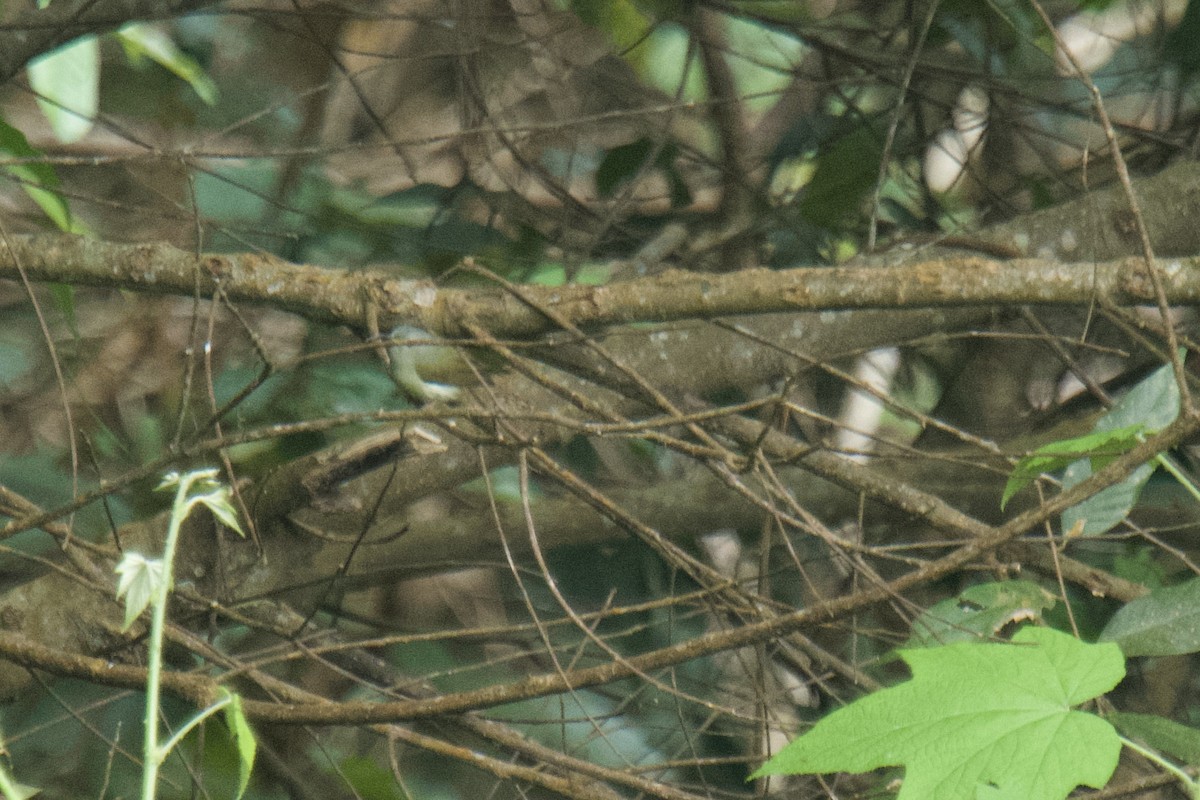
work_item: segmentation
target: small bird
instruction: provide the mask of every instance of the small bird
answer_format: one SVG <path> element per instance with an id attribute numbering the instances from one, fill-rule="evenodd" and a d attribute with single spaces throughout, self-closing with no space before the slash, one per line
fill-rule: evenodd
<path id="1" fill-rule="evenodd" d="M 410 325 L 399 325 L 390 332 L 387 345 L 391 377 L 410 399 L 424 403 L 438 402 L 455 403 L 462 399 L 462 391 L 457 383 L 473 383 L 477 378 L 459 348 L 446 344 L 437 343 L 437 338 L 426 331 Z M 426 380 L 431 377 L 452 383 Z"/>

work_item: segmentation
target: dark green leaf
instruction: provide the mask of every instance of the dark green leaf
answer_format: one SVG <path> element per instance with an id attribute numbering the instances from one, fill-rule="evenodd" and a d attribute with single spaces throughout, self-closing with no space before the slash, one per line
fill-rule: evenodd
<path id="1" fill-rule="evenodd" d="M 595 173 L 596 190 L 602 197 L 611 197 L 623 183 L 636 180 L 650 170 L 660 170 L 668 180 L 672 206 L 677 208 L 688 204 L 691 198 L 690 191 L 675 167 L 677 148 L 671 143 L 656 142 L 645 137 L 629 144 L 615 147 L 607 151 Z"/>
<path id="2" fill-rule="evenodd" d="M 1125 479 L 1100 491 L 1064 512 L 1061 519 L 1062 531 L 1071 531 L 1084 536 L 1096 536 L 1106 532 L 1122 522 L 1136 503 L 1143 488 L 1154 472 L 1155 466 L 1151 464 L 1143 464 L 1130 473 Z M 1069 465 L 1063 476 L 1063 489 L 1071 488 L 1089 477 L 1093 472 L 1090 461 L 1081 460 Z"/>
<path id="3" fill-rule="evenodd" d="M 1200 577 L 1181 584 L 1156 590 L 1150 594 L 1129 602 L 1114 615 L 1102 633 L 1100 639 L 1118 644 L 1127 657 L 1176 655 L 1200 651 Z"/>
<path id="4" fill-rule="evenodd" d="M 848 216 L 858 210 L 865 194 L 874 184 L 877 179 L 881 154 L 881 140 L 868 125 L 863 124 L 835 141 L 818 157 L 816 169 L 798 205 L 802 214 L 809 222 L 828 228 L 836 227 Z"/>
<path id="5" fill-rule="evenodd" d="M 1142 584 L 1151 590 L 1159 589 L 1166 584 L 1166 569 L 1156 558 L 1157 548 L 1146 544 L 1134 546 L 1130 552 L 1113 555 L 1111 570 L 1113 574 L 1120 578 Z"/>
<path id="6" fill-rule="evenodd" d="M 76 340 L 80 339 L 75 310 L 74 293 L 74 288 L 69 285 L 61 283 L 50 283 L 49 287 L 56 307 L 62 314 L 70 332 Z"/>
<path id="7" fill-rule="evenodd" d="M 1155 433 L 1167 427 L 1178 417 L 1180 404 L 1178 388 L 1171 365 L 1164 365 L 1137 383 L 1115 404 L 1113 408 L 1097 421 L 1096 430 L 1115 430 L 1131 426 L 1142 425 L 1147 433 Z"/>
<path id="8" fill-rule="evenodd" d="M 1165 364 L 1138 383 L 1118 401 L 1114 407 L 1097 421 L 1095 431 L 1116 433 L 1141 425 L 1146 433 L 1154 433 L 1170 425 L 1179 414 L 1179 395 L 1172 368 Z M 1064 531 L 1076 531 L 1086 536 L 1095 536 L 1106 532 L 1124 520 L 1137 501 L 1143 488 L 1158 464 L 1147 464 L 1139 467 L 1123 480 L 1069 509 L 1062 515 L 1061 526 Z M 1108 461 L 1093 459 L 1074 462 L 1067 469 L 1063 478 L 1064 489 L 1076 486 Z"/>
<path id="9" fill-rule="evenodd" d="M 1013 495 L 1045 473 L 1052 472 L 1062 469 L 1084 457 L 1091 459 L 1094 468 L 1098 469 L 1138 444 L 1145 425 L 1138 424 L 1112 430 L 1102 430 L 1074 438 L 1053 442 L 1038 448 L 1032 454 L 1021 459 L 1013 470 L 1006 485 L 1001 502 L 1002 510 Z"/>
<path id="10" fill-rule="evenodd" d="M 59 185 L 57 174 L 49 164 L 33 160 L 44 155 L 29 144 L 23 133 L 0 119 L 0 152 L 26 161 L 3 168 L 18 181 L 27 193 L 59 229 L 66 231 L 73 230 L 73 223 L 66 202 L 57 190 Z"/>
<path id="11" fill-rule="evenodd" d="M 1200 39 L 1200 2 L 1191 0 L 1187 4 L 1183 17 L 1177 25 L 1168 33 L 1164 49 L 1164 57 L 1177 63 L 1185 79 L 1200 69 L 1200 49 L 1195 45 Z"/>
<path id="12" fill-rule="evenodd" d="M 348 782 L 356 795 L 364 800 L 406 800 L 406 796 L 389 770 L 385 769 L 371 759 L 360 757 L 349 757 L 342 760 L 338 766 L 339 775 Z"/>
<path id="13" fill-rule="evenodd" d="M 595 174 L 596 191 L 603 197 L 611 197 L 621 183 L 631 180 L 642 170 L 650 166 L 650 158 L 654 145 L 651 140 L 643 138 L 629 144 L 612 148 L 606 152 Z"/>
<path id="14" fill-rule="evenodd" d="M 1129 738 L 1137 740 L 1157 751 L 1168 756 L 1193 765 L 1200 763 L 1200 730 L 1176 722 L 1161 716 L 1156 715 L 1118 712 L 1106 717 L 1122 734 Z"/>
<path id="15" fill-rule="evenodd" d="M 1018 621 L 1040 621 L 1042 612 L 1055 604 L 1054 596 L 1034 582 L 1015 580 L 981 584 L 970 587 L 955 597 L 941 602 L 926 610 L 912 625 L 913 632 L 905 647 L 928 647 L 962 641 L 973 641 L 998 635 L 1005 626 Z"/>

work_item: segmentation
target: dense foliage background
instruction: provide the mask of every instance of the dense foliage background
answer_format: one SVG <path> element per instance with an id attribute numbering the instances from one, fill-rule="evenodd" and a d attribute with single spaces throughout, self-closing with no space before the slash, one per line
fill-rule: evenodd
<path id="1" fill-rule="evenodd" d="M 1097 476 L 1063 496 L 1057 470 L 1000 504 L 1013 465 L 1038 445 L 1086 434 L 1117 398 L 1160 368 L 1177 401 L 1138 401 L 1138 435 L 1186 474 L 1197 417 L 1190 389 L 1200 178 L 1196 165 L 1200 5 L 1187 2 L 787 2 L 783 0 L 367 0 L 353 2 L 55 1 L 44 9 L 8 2 L 0 26 L 0 408 L 0 690 L 9 767 L 48 797 L 132 797 L 138 782 L 145 627 L 122 631 L 112 567 L 122 550 L 159 551 L 169 497 L 152 491 L 166 470 L 219 465 L 251 534 L 244 541 L 200 513 L 188 528 L 178 564 L 164 724 L 177 726 L 213 682 L 246 696 L 261 750 L 247 797 L 396 798 L 878 796 L 899 773 L 744 780 L 764 759 L 833 708 L 904 676 L 895 648 L 969 636 L 1007 637 L 1015 620 L 1035 620 L 1094 639 L 1124 602 L 1194 576 L 1197 505 L 1173 476 L 1143 477 L 1103 523 L 1085 498 L 1133 473 L 1139 458 L 1092 460 Z M 1188 724 L 1199 714 L 1193 654 L 1134 659 L 1109 703 Z M 167 764 L 162 797 L 231 797 L 238 772 L 226 730 L 212 722 Z M 1127 756 L 1112 783 L 1133 797 L 1175 791 L 1157 767 Z"/>

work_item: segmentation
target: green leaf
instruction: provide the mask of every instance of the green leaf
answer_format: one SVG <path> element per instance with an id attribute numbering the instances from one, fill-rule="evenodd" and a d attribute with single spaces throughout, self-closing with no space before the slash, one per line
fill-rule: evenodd
<path id="1" fill-rule="evenodd" d="M 98 109 L 100 66 L 100 53 L 98 39 L 89 35 L 81 37 L 30 62 L 27 69 L 30 85 L 37 94 L 37 102 L 57 138 L 63 143 L 73 143 L 83 138 L 92 128 Z"/>
<path id="2" fill-rule="evenodd" d="M 1111 572 L 1119 578 L 1141 584 L 1151 591 L 1161 588 L 1167 583 L 1166 569 L 1156 558 L 1157 548 L 1149 545 L 1133 545 L 1129 551 L 1113 554 Z"/>
<path id="3" fill-rule="evenodd" d="M 74 287 L 67 284 L 57 283 L 48 284 L 55 306 L 62 314 L 70 332 L 73 338 L 78 342 L 80 338 L 75 310 L 75 300 Z"/>
<path id="4" fill-rule="evenodd" d="M 619 53 L 639 74 L 651 66 L 646 63 L 649 48 L 644 45 L 648 35 L 653 32 L 658 17 L 651 17 L 629 0 L 571 0 L 571 9 L 585 25 L 596 29 L 605 35 L 614 53 Z"/>
<path id="5" fill-rule="evenodd" d="M 1177 63 L 1185 80 L 1200 70 L 1200 48 L 1196 48 L 1195 44 L 1200 38 L 1200 3 L 1188 2 L 1181 21 L 1167 34 L 1163 52 L 1166 60 Z"/>
<path id="6" fill-rule="evenodd" d="M 1161 753 L 1192 765 L 1200 764 L 1200 730 L 1187 726 L 1157 715 L 1121 712 L 1109 715 L 1107 719 L 1126 737 L 1137 740 Z"/>
<path id="7" fill-rule="evenodd" d="M 1113 688 L 1124 675 L 1124 660 L 1119 648 L 1111 644 L 1090 645 L 1050 628 L 1025 627 L 1014 636 L 1012 644 L 960 643 L 942 647 L 902 651 L 901 655 L 913 672 L 912 680 L 865 697 L 834 712 L 778 753 L 751 777 L 775 774 L 862 772 L 886 766 L 905 766 L 905 777 L 897 800 L 960 800 L 982 795 L 1030 800 L 1060 800 L 1079 784 L 1100 788 L 1111 778 L 1122 745 L 1113 727 L 1095 715 L 1070 709 Z"/>
<path id="8" fill-rule="evenodd" d="M 244 712 L 240 696 L 231 692 L 231 702 L 223 708 L 226 721 L 239 755 L 239 775 L 238 790 L 235 800 L 239 800 L 243 796 L 248 785 L 256 754 L 257 743 Z"/>
<path id="9" fill-rule="evenodd" d="M 211 106 L 217 102 L 218 90 L 214 82 L 195 60 L 181 51 L 162 26 L 145 23 L 133 23 L 120 28 L 117 35 L 130 61 L 135 62 L 143 58 L 149 58 L 188 83 L 204 103 Z"/>
<path id="10" fill-rule="evenodd" d="M 30 145 L 22 132 L 0 120 L 0 154 L 22 159 L 23 163 L 9 165 L 3 168 L 17 180 L 25 191 L 60 230 L 77 232 L 66 202 L 58 191 L 59 183 L 57 174 L 49 164 L 32 160 L 44 155 Z"/>
<path id="11" fill-rule="evenodd" d="M 1142 423 L 1111 430 L 1098 430 L 1080 437 L 1056 441 L 1042 446 L 1020 460 L 1013 470 L 1006 485 L 1001 502 L 1002 510 L 1013 495 L 1045 473 L 1052 472 L 1065 468 L 1084 457 L 1089 458 L 1094 469 L 1100 469 L 1112 460 L 1138 444 L 1145 427 Z"/>
<path id="12" fill-rule="evenodd" d="M 6 774 L 0 774 L 0 791 L 5 800 L 28 800 L 36 796 L 41 793 L 41 789 L 22 784 L 16 781 Z"/>
<path id="13" fill-rule="evenodd" d="M 1179 413 L 1180 399 L 1173 371 L 1169 365 L 1164 365 L 1139 382 L 1115 404 L 1113 408 L 1097 421 L 1095 430 L 1114 432 L 1133 426 L 1142 425 L 1146 434 L 1156 433 L 1174 422 Z M 1139 467 L 1122 481 L 1101 491 L 1063 513 L 1060 524 L 1063 530 L 1078 530 L 1083 536 L 1096 536 L 1106 532 L 1124 520 L 1137 502 L 1142 490 L 1158 464 L 1146 464 Z M 1087 461 L 1078 461 L 1069 466 L 1063 476 L 1063 489 L 1071 488 L 1086 479 L 1099 467 Z"/>
<path id="14" fill-rule="evenodd" d="M 634 142 L 608 149 L 596 171 L 594 178 L 598 194 L 602 197 L 610 197 L 622 183 L 634 179 L 640 171 L 653 167 L 657 163 L 658 157 L 651 161 L 651 156 L 656 156 L 654 142 L 646 137 Z"/>
<path id="15" fill-rule="evenodd" d="M 7 800 L 27 800 L 41 793 L 40 789 L 22 784 L 11 775 L 4 764 L 0 762 L 0 795 Z M 6 742 L 0 737 L 0 751 L 7 752 Z"/>
<path id="16" fill-rule="evenodd" d="M 1032 581 L 1013 580 L 981 584 L 969 587 L 956 597 L 945 600 L 926 610 L 912 625 L 913 633 L 904 647 L 929 647 L 961 641 L 971 641 L 998 635 L 1005 626 L 1018 621 L 1040 621 L 1042 612 L 1056 604 L 1055 596 Z"/>
<path id="17" fill-rule="evenodd" d="M 369 758 L 353 756 L 343 759 L 338 765 L 339 776 L 347 782 L 357 796 L 365 800 L 405 800 L 406 796 L 399 786 L 390 770 L 384 768 Z"/>
<path id="18" fill-rule="evenodd" d="M 117 598 L 125 597 L 125 613 L 123 630 L 127 630 L 135 619 L 147 608 L 156 588 L 160 586 L 165 577 L 162 559 L 148 559 L 137 552 L 127 551 L 115 569 L 119 577 Z"/>
<path id="19" fill-rule="evenodd" d="M 168 490 L 182 485 L 186 494 L 184 517 L 197 505 L 203 505 L 209 508 L 221 523 L 237 532 L 241 536 L 245 536 L 232 501 L 231 490 L 218 479 L 219 470 L 212 468 L 202 468 L 183 474 L 173 471 L 166 473 L 159 485 L 155 487 L 156 491 Z"/>
<path id="20" fill-rule="evenodd" d="M 672 143 L 656 142 L 648 138 L 643 138 L 629 144 L 615 147 L 607 151 L 596 171 L 594 178 L 598 194 L 602 197 L 611 197 L 623 183 L 637 180 L 643 173 L 653 170 L 661 171 L 668 181 L 672 207 L 677 208 L 688 205 L 691 201 L 690 191 L 674 165 L 679 149 Z"/>
<path id="21" fill-rule="evenodd" d="M 1122 522 L 1129 514 L 1156 468 L 1154 464 L 1142 464 L 1121 481 L 1100 491 L 1063 512 L 1060 523 L 1062 531 L 1075 531 L 1078 535 L 1089 536 L 1101 535 Z M 1082 460 L 1070 465 L 1064 473 L 1062 483 L 1064 489 L 1069 489 L 1091 476 L 1093 472 L 1090 461 Z"/>
<path id="22" fill-rule="evenodd" d="M 1096 424 L 1096 430 L 1112 430 L 1135 425 L 1143 425 L 1147 433 L 1156 433 L 1173 423 L 1178 416 L 1180 405 L 1179 393 L 1171 365 L 1164 365 L 1133 386 Z"/>
<path id="23" fill-rule="evenodd" d="M 830 143 L 827 149 L 818 157 L 816 169 L 804 192 L 798 207 L 805 219 L 819 227 L 833 228 L 837 226 L 849 215 L 858 210 L 865 194 L 877 181 L 882 140 L 869 125 L 861 124 L 849 133 Z"/>
<path id="24" fill-rule="evenodd" d="M 1111 410 L 1098 420 L 1091 434 L 1047 444 L 1019 462 L 1009 477 L 1001 501 L 1002 510 L 1011 497 L 1043 473 L 1065 468 L 1063 479 L 1064 490 L 1078 484 L 1138 443 L 1147 433 L 1155 433 L 1173 422 L 1179 411 L 1179 394 L 1170 365 L 1164 365 L 1134 386 Z M 1105 489 L 1064 512 L 1060 523 L 1063 531 L 1077 531 L 1089 537 L 1103 533 L 1123 521 L 1138 499 L 1142 489 L 1156 468 L 1153 463 L 1139 467 L 1119 483 Z"/>
<path id="25" fill-rule="evenodd" d="M 1147 595 L 1130 601 L 1117 611 L 1101 633 L 1099 640 L 1118 644 L 1127 657 L 1177 655 L 1200 651 L 1200 578 L 1195 578 L 1178 585 L 1158 589 Z"/>
<path id="26" fill-rule="evenodd" d="M 165 473 L 159 484 L 155 487 L 155 491 L 166 491 L 174 488 L 179 485 L 180 481 L 183 480 L 183 476 L 177 471 L 172 470 Z"/>

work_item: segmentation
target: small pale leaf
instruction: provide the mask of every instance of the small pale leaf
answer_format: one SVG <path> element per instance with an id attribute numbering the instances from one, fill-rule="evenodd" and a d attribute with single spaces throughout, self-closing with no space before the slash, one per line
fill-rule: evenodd
<path id="1" fill-rule="evenodd" d="M 176 487 L 179 483 L 181 479 L 181 474 L 177 471 L 168 471 L 163 477 L 160 482 L 155 488 L 156 491 L 164 491 Z"/>
<path id="2" fill-rule="evenodd" d="M 236 532 L 244 538 L 245 534 L 240 524 L 237 512 L 233 505 L 231 493 L 228 487 L 221 486 L 207 494 L 195 497 L 196 501 L 205 505 L 222 524 Z"/>
<path id="3" fill-rule="evenodd" d="M 128 551 L 115 568 L 119 579 L 116 597 L 125 599 L 125 614 L 123 630 L 127 630 L 135 619 L 147 608 L 155 591 L 165 579 L 162 559 L 148 559 L 139 553 Z"/>

